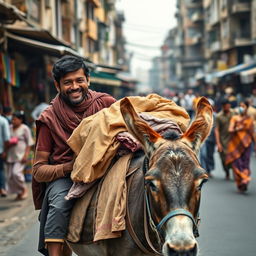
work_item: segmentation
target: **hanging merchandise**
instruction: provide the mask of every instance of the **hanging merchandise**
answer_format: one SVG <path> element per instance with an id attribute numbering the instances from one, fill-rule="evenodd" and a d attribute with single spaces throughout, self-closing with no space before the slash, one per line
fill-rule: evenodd
<path id="1" fill-rule="evenodd" d="M 20 85 L 19 75 L 17 67 L 17 63 L 16 65 L 15 60 L 12 59 L 7 55 L 3 53 L 0 53 L 0 70 L 2 71 L 3 77 L 7 82 L 14 86 L 15 86 L 19 87 Z"/>

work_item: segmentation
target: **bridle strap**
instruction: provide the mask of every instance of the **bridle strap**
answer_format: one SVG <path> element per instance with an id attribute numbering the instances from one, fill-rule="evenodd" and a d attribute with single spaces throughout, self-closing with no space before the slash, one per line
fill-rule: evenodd
<path id="1" fill-rule="evenodd" d="M 130 235 L 134 241 L 141 251 L 147 255 L 154 255 L 156 254 L 151 252 L 143 245 L 135 232 L 131 222 L 130 214 L 128 204 L 128 199 L 127 197 L 126 204 L 126 213 L 127 225 L 127 229 Z M 132 182 L 133 176 L 132 176 L 128 179 L 127 190 L 127 194 L 129 195 L 130 186 Z M 143 214 L 145 215 L 145 213 Z M 143 217 L 145 218 L 145 216 Z"/>
<path id="2" fill-rule="evenodd" d="M 159 244 L 161 244 L 161 241 L 160 236 L 157 229 L 156 228 L 155 224 L 152 218 L 150 210 L 148 197 L 147 194 L 146 187 L 144 193 L 145 193 L 144 200 L 144 232 L 146 240 L 151 249 L 154 253 L 158 255 L 162 255 L 163 254 L 156 249 L 155 248 L 150 239 L 148 228 L 148 227 L 147 218 L 148 220 L 151 228 L 155 233 L 157 237 L 158 243 Z"/>
<path id="3" fill-rule="evenodd" d="M 188 211 L 184 209 L 180 208 L 178 209 L 176 209 L 168 213 L 159 223 L 156 227 L 159 232 L 161 230 L 163 225 L 170 219 L 176 216 L 180 216 L 182 215 L 190 218 L 193 224 L 193 227 L 194 235 L 196 235 L 196 231 L 198 232 L 197 224 L 192 214 Z"/>
<path id="4" fill-rule="evenodd" d="M 155 225 L 155 224 L 151 215 L 151 213 L 149 201 L 146 189 L 146 186 L 145 189 L 145 196 L 146 206 L 149 218 L 149 221 L 151 226 L 153 230 L 157 232 L 157 233 L 161 231 L 163 225 L 171 218 L 182 215 L 190 218 L 193 224 L 193 232 L 195 237 L 199 237 L 199 233 L 198 226 L 200 220 L 198 210 L 199 210 L 200 202 L 200 200 L 198 206 L 196 220 L 195 219 L 193 215 L 188 211 L 184 209 L 180 208 L 174 210 L 170 212 L 160 221 L 158 225 Z M 149 160 L 146 156 L 144 159 L 143 166 L 143 170 L 144 174 L 148 171 L 149 167 Z M 198 160 L 195 154 L 197 162 Z"/>

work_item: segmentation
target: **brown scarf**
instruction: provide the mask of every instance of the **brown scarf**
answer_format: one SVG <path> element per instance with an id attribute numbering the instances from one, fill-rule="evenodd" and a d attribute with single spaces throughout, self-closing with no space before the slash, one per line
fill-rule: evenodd
<path id="1" fill-rule="evenodd" d="M 88 97 L 80 106 L 72 107 L 66 104 L 62 99 L 59 94 L 55 97 L 51 103 L 51 106 L 46 109 L 40 116 L 40 118 L 36 121 L 37 135 L 39 131 L 42 124 L 46 124 L 49 128 L 54 138 L 56 144 L 50 160 L 50 164 L 59 163 L 63 163 L 72 160 L 73 156 L 73 152 L 67 144 L 66 142 L 74 130 L 79 124 L 83 118 L 94 114 L 103 108 L 108 106 L 115 100 L 105 93 L 101 93 L 89 90 Z M 36 181 L 33 176 L 32 183 L 33 197 L 35 209 L 41 209 L 42 201 L 44 197 L 45 187 L 45 183 L 40 183 Z M 100 99 L 106 97 L 104 96 L 108 96 L 108 100 Z"/>
<path id="2" fill-rule="evenodd" d="M 55 141 L 60 149 L 60 151 L 53 152 L 53 163 L 60 163 L 65 162 L 71 160 L 73 155 L 71 150 L 66 142 L 74 130 L 79 124 L 83 118 L 91 115 L 103 108 L 100 104 L 93 104 L 96 100 L 106 95 L 106 94 L 88 90 L 88 97 L 81 105 L 73 107 L 65 103 L 65 101 L 61 98 L 59 94 L 51 101 L 51 106 L 44 111 L 40 116 L 41 117 L 36 122 L 37 130 L 37 134 L 42 123 L 47 125 L 50 129 Z"/>

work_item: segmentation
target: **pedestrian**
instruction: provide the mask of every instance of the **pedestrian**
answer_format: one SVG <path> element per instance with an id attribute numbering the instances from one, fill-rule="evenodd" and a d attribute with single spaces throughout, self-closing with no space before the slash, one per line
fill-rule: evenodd
<path id="1" fill-rule="evenodd" d="M 255 108 L 256 108 L 256 89 L 255 87 L 252 91 L 252 93 L 250 97 L 252 106 Z"/>
<path id="2" fill-rule="evenodd" d="M 55 63 L 52 71 L 54 79 L 54 83 L 58 93 L 49 106 L 40 116 L 36 123 L 36 127 L 37 139 L 33 169 L 33 179 L 32 183 L 33 195 L 36 210 L 41 208 L 40 219 L 39 251 L 45 255 L 55 256 L 66 255 L 71 255 L 70 251 L 65 245 L 65 240 L 69 222 L 70 212 L 75 201 L 64 199 L 73 183 L 69 176 L 73 167 L 74 155 L 66 142 L 75 128 L 77 127 L 83 118 L 92 115 L 102 109 L 108 107 L 115 102 L 114 98 L 107 94 L 93 91 L 88 89 L 90 82 L 89 70 L 81 57 L 69 56 L 64 56 Z"/>
<path id="3" fill-rule="evenodd" d="M 214 130 L 217 147 L 221 160 L 223 169 L 224 169 L 226 179 L 229 180 L 230 177 L 229 170 L 231 166 L 226 164 L 225 159 L 226 161 L 226 156 L 227 146 L 230 138 L 229 127 L 230 122 L 232 115 L 233 117 L 234 112 L 231 108 L 231 106 L 230 102 L 226 99 L 225 98 L 222 102 L 222 109 L 216 116 L 216 126 Z"/>
<path id="4" fill-rule="evenodd" d="M 30 129 L 26 124 L 24 111 L 17 111 L 13 113 L 12 122 L 12 126 L 11 124 L 10 128 L 11 139 L 9 141 L 6 160 L 7 173 L 7 177 L 8 193 L 13 193 L 17 194 L 16 200 L 22 200 L 27 198 L 28 194 L 28 190 L 25 183 L 25 179 L 23 171 L 26 165 L 30 150 L 30 147 L 34 144 L 33 141 Z"/>
<path id="5" fill-rule="evenodd" d="M 248 98 L 246 101 L 248 102 L 249 106 L 247 110 L 247 115 L 251 117 L 253 119 L 254 129 L 256 129 L 256 108 L 252 106 L 252 102 L 251 98 Z M 255 146 L 255 144 L 253 140 L 251 147 L 251 153 L 253 154 Z M 254 130 L 254 133 L 256 133 L 256 130 Z"/>
<path id="6" fill-rule="evenodd" d="M 42 102 L 38 104 L 33 110 L 31 114 L 32 117 L 34 121 L 38 119 L 40 115 L 40 114 L 50 105 L 44 102 Z"/>
<path id="7" fill-rule="evenodd" d="M 251 144 L 255 139 L 253 120 L 247 113 L 248 108 L 250 103 L 241 101 L 239 109 L 239 114 L 234 115 L 230 120 L 229 131 L 231 135 L 228 146 L 226 157 L 226 164 L 231 164 L 237 187 L 240 192 L 246 191 L 250 180 L 251 180 L 250 175 L 251 175 L 250 166 Z"/>
<path id="8" fill-rule="evenodd" d="M 5 197 L 7 195 L 6 190 L 5 172 L 4 167 L 4 161 L 6 157 L 6 151 L 7 147 L 10 137 L 10 133 L 8 121 L 1 115 L 2 113 L 2 108 L 3 110 L 1 103 L 0 104 L 0 195 L 1 197 Z"/>
<path id="9" fill-rule="evenodd" d="M 213 126 L 209 135 L 202 146 L 200 150 L 200 160 L 201 166 L 205 169 L 208 174 L 209 177 L 212 177 L 211 171 L 214 170 L 215 166 L 214 156 L 216 141 L 214 131 L 216 124 L 216 114 L 217 113 L 213 112 Z M 214 108 L 214 102 L 212 99 L 208 99 L 213 108 Z"/>
<path id="10" fill-rule="evenodd" d="M 185 108 L 188 113 L 191 119 L 193 117 L 194 111 L 194 100 L 196 97 L 194 94 L 192 89 L 190 89 L 186 92 L 188 93 L 184 96 Z"/>
<path id="11" fill-rule="evenodd" d="M 8 106 L 4 106 L 6 107 L 3 107 L 3 116 L 7 119 L 9 124 L 11 124 L 12 118 L 12 108 Z"/>

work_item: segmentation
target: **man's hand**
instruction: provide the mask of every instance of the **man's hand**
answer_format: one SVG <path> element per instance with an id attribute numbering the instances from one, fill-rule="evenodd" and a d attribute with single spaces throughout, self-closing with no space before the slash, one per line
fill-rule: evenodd
<path id="1" fill-rule="evenodd" d="M 218 152 L 222 152 L 223 150 L 223 148 L 221 144 L 217 144 L 217 148 Z"/>
<path id="2" fill-rule="evenodd" d="M 74 163 L 75 161 L 75 157 L 73 160 L 64 164 L 63 169 L 65 175 L 66 175 L 72 172 Z"/>
<path id="3" fill-rule="evenodd" d="M 25 154 L 25 156 L 23 156 L 22 160 L 21 158 L 21 163 L 26 164 L 28 159 L 28 158 Z"/>

